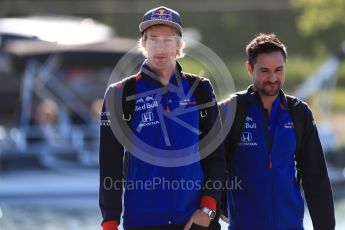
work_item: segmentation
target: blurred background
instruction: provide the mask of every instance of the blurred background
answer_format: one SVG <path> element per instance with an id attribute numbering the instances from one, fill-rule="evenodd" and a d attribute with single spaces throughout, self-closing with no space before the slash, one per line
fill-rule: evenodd
<path id="1" fill-rule="evenodd" d="M 214 51 L 230 70 L 236 90 L 243 90 L 251 83 L 245 69 L 245 46 L 258 32 L 273 32 L 287 45 L 288 55 L 285 91 L 306 100 L 312 108 L 316 119 L 329 170 L 336 206 L 337 229 L 345 229 L 345 181 L 344 177 L 345 153 L 345 0 L 191 0 L 187 1 L 135 0 L 70 0 L 0 0 L 0 229 L 100 229 L 101 216 L 98 207 L 98 121 L 103 95 L 113 68 L 122 57 L 135 46 L 139 36 L 138 25 L 147 10 L 162 5 L 176 9 L 182 16 L 185 36 L 198 41 Z M 202 72 L 214 82 L 217 76 L 208 75 L 207 68 L 188 56 L 181 60 L 184 70 L 196 73 Z M 140 54 L 132 50 L 129 54 L 136 60 L 144 60 Z M 306 209 L 305 228 L 311 229 L 311 222 Z M 218 100 L 229 95 L 217 92 Z"/>

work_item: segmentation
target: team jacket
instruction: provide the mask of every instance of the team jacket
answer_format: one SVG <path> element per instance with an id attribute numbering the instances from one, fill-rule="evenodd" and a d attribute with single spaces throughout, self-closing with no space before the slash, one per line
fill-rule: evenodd
<path id="1" fill-rule="evenodd" d="M 229 230 L 246 229 L 303 229 L 304 201 L 301 195 L 301 188 L 296 178 L 295 155 L 297 142 L 291 115 L 290 115 L 284 94 L 282 91 L 273 103 L 270 117 L 264 108 L 258 94 L 250 87 L 244 128 L 232 159 L 229 175 L 228 194 Z M 310 109 L 305 105 L 305 114 L 307 124 L 302 144 L 301 161 L 302 183 L 306 199 L 315 229 L 334 229 L 335 224 L 332 194 L 322 149 Z M 229 102 L 225 102 L 220 104 L 223 112 L 230 113 L 234 111 Z"/>
<path id="2" fill-rule="evenodd" d="M 100 190 L 99 197 L 100 207 L 103 217 L 103 226 L 112 223 L 119 224 L 122 207 L 122 194 L 124 185 L 123 204 L 124 209 L 123 218 L 125 228 L 136 227 L 156 226 L 172 224 L 185 224 L 196 209 L 202 206 L 207 206 L 216 210 L 216 204 L 220 197 L 220 188 L 205 188 L 205 181 L 223 181 L 225 169 L 225 155 L 221 147 L 217 149 L 207 157 L 200 161 L 199 146 L 199 113 L 194 96 L 189 93 L 191 87 L 185 77 L 178 62 L 176 72 L 171 78 L 168 86 L 164 87 L 155 77 L 155 73 L 149 69 L 145 62 L 136 78 L 135 97 L 135 113 L 130 123 L 130 132 L 121 136 L 115 134 L 123 128 L 116 123 L 122 123 L 121 101 L 123 82 L 116 83 L 108 87 L 105 95 L 102 113 L 100 129 Z M 208 111 L 206 122 L 213 123 L 220 123 L 217 105 L 211 84 L 206 80 L 202 80 L 204 92 L 208 93 L 214 103 Z M 125 167 L 125 177 L 123 161 L 124 153 L 127 149 L 131 150 L 128 166 Z M 171 161 L 172 165 L 164 165 L 165 161 Z M 194 162 L 181 165 L 181 161 Z"/>

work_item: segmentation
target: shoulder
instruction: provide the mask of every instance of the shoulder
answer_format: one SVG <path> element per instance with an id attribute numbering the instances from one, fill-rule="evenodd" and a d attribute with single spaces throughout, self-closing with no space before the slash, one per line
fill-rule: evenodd
<path id="1" fill-rule="evenodd" d="M 222 107 L 227 107 L 231 105 L 236 99 L 235 100 L 235 96 L 236 95 L 232 94 L 230 96 L 223 100 L 219 102 L 219 106 Z"/>
<path id="2" fill-rule="evenodd" d="M 203 91 L 204 92 L 209 92 L 213 93 L 213 87 L 209 79 L 205 78 L 206 77 L 201 77 L 195 74 L 189 73 L 187 73 L 183 72 L 183 77 L 187 79 L 191 85 L 192 87 L 193 85 L 193 84 L 197 82 L 197 87 Z"/>
<path id="3" fill-rule="evenodd" d="M 294 96 L 286 94 L 285 96 L 287 100 L 288 103 L 293 103 L 293 106 L 300 106 L 307 107 L 309 108 L 308 104 L 304 101 L 303 101 L 300 99 Z"/>
<path id="4" fill-rule="evenodd" d="M 222 106 L 227 106 L 231 105 L 235 103 L 237 103 L 238 100 L 244 99 L 247 92 L 246 90 L 242 91 L 239 91 L 235 93 L 231 94 L 230 95 L 230 96 L 223 100 L 219 103 Z"/>
<path id="5" fill-rule="evenodd" d="M 290 95 L 285 95 L 285 96 L 287 100 L 287 104 L 288 102 L 291 106 L 295 107 L 299 107 L 303 108 L 306 112 L 309 111 L 311 112 L 311 110 L 308 104 L 304 101 L 294 96 Z"/>
<path id="6" fill-rule="evenodd" d="M 206 77 L 201 77 L 197 75 L 192 73 L 182 72 L 182 76 L 184 77 L 188 80 L 196 80 L 202 82 L 206 82 L 210 83 L 209 79 L 205 78 Z"/>
<path id="7" fill-rule="evenodd" d="M 105 96 L 112 94 L 110 95 L 112 95 L 116 93 L 118 95 L 122 94 L 123 91 L 125 86 L 128 82 L 134 82 L 134 83 L 141 77 L 137 75 L 133 75 L 128 77 L 127 77 L 123 79 L 122 80 L 108 85 L 107 90 L 106 88 Z"/>
<path id="8" fill-rule="evenodd" d="M 312 116 L 312 111 L 307 102 L 304 101 L 294 96 L 290 95 L 285 95 L 287 100 L 288 106 L 291 108 L 295 108 L 296 110 L 303 111 L 303 115 L 309 120 L 314 121 L 313 114 Z"/>

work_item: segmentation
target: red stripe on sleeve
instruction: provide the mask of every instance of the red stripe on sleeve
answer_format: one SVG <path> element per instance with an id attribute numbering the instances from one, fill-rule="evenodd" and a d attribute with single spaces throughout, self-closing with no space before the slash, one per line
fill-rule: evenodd
<path id="1" fill-rule="evenodd" d="M 118 230 L 118 228 L 119 222 L 114 220 L 115 221 L 107 221 L 102 224 L 102 229 L 105 230 Z"/>
<path id="2" fill-rule="evenodd" d="M 215 211 L 216 209 L 217 202 L 213 197 L 209 196 L 205 196 L 207 195 L 203 196 L 202 196 L 201 200 L 200 207 L 206 207 L 210 209 Z"/>

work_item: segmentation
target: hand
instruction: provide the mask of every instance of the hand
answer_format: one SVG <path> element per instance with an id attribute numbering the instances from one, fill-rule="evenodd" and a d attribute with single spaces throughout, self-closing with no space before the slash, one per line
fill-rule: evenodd
<path id="1" fill-rule="evenodd" d="M 199 209 L 197 210 L 196 210 L 190 218 L 186 225 L 185 224 L 184 230 L 189 230 L 191 227 L 193 223 L 204 227 L 208 227 L 211 221 L 210 217 Z"/>

